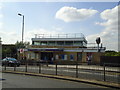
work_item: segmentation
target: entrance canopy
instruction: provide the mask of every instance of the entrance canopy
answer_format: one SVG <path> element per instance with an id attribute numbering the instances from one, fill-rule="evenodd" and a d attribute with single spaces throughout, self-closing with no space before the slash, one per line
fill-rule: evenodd
<path id="1" fill-rule="evenodd" d="M 28 49 L 28 51 L 63 51 L 63 49 L 61 48 L 32 48 Z"/>

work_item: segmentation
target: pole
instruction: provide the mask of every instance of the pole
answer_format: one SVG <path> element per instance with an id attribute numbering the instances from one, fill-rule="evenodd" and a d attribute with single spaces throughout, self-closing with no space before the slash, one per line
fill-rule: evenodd
<path id="1" fill-rule="evenodd" d="M 76 63 L 76 78 L 78 78 L 78 60 Z"/>
<path id="2" fill-rule="evenodd" d="M 104 65 L 104 81 L 106 81 L 105 72 L 105 62 Z"/>
<path id="3" fill-rule="evenodd" d="M 98 45 L 98 53 L 99 51 L 99 43 Z"/>
<path id="4" fill-rule="evenodd" d="M 25 71 L 26 73 L 27 71 L 27 65 L 28 67 L 27 63 L 28 64 L 26 60 Z"/>
<path id="5" fill-rule="evenodd" d="M 57 61 L 56 63 L 56 76 L 57 74 Z"/>
<path id="6" fill-rule="evenodd" d="M 23 20 L 22 31 L 22 44 L 23 44 L 24 32 L 24 14 L 23 16 Z"/>
<path id="7" fill-rule="evenodd" d="M 41 73 L 41 63 L 39 61 L 39 73 Z"/>
<path id="8" fill-rule="evenodd" d="M 14 71 L 16 71 L 16 64 L 14 64 Z"/>

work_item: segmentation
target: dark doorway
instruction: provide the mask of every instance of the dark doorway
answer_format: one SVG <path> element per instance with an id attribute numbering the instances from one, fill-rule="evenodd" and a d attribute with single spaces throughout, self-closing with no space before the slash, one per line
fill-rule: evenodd
<path id="1" fill-rule="evenodd" d="M 78 53 L 77 54 L 77 60 L 81 62 L 82 62 L 82 53 L 80 52 Z"/>
<path id="2" fill-rule="evenodd" d="M 51 61 L 53 57 L 53 53 L 51 52 L 41 52 L 41 60 L 45 60 L 51 62 Z"/>

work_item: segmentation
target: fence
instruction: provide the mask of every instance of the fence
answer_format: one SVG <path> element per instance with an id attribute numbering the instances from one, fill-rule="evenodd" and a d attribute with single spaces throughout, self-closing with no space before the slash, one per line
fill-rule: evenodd
<path id="1" fill-rule="evenodd" d="M 103 65 L 104 63 L 111 63 L 112 66 L 112 62 L 115 66 L 115 64 L 118 65 L 120 65 L 120 56 L 101 56 L 100 59 L 100 65 Z M 117 64 L 117 63 L 118 63 L 119 64 Z M 110 65 L 111 64 L 109 64 L 109 65 Z"/>
<path id="2" fill-rule="evenodd" d="M 56 62 L 52 64 L 47 63 L 31 62 L 33 63 L 27 62 L 23 64 L 18 67 L 15 65 L 12 67 L 8 66 L 5 64 L 2 68 L 3 72 L 4 70 L 9 71 L 14 71 L 29 72 L 34 73 L 49 74 L 56 75 L 67 76 L 79 78 L 91 80 L 99 80 L 111 82 L 120 83 L 120 79 L 119 78 L 120 74 L 120 70 L 118 66 L 119 65 L 114 63 L 114 65 L 111 63 L 104 63 L 104 65 L 103 66 L 97 65 L 88 65 L 76 62 L 71 64 L 70 63 L 68 64 L 61 64 L 60 62 Z"/>

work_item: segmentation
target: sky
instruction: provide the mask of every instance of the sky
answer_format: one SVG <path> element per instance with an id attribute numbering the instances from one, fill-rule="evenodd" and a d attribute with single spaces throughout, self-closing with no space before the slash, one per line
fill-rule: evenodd
<path id="1" fill-rule="evenodd" d="M 17 41 L 21 41 L 22 31 L 22 17 L 18 16 L 18 12 L 24 15 L 25 19 L 25 26 L 24 31 L 25 29 L 24 36 L 24 41 L 26 41 L 31 42 L 31 38 L 34 38 L 34 34 L 54 34 L 73 33 L 83 33 L 87 39 L 88 43 L 96 43 L 95 41 L 97 37 L 101 37 L 102 44 L 108 49 L 106 50 L 118 50 L 118 2 L 0 2 L 0 36 L 2 39 L 2 43 L 5 44 L 13 44 Z"/>

